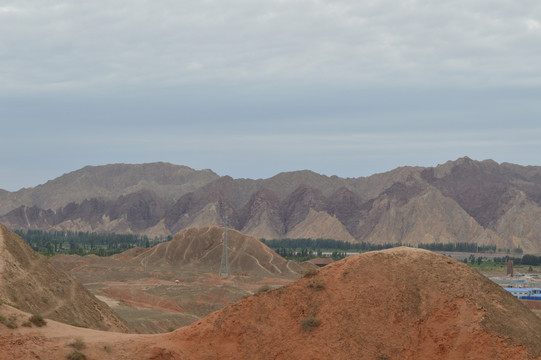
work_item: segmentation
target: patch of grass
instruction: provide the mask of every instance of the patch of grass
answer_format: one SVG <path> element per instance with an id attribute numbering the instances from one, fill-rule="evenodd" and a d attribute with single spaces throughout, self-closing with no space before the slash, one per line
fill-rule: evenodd
<path id="1" fill-rule="evenodd" d="M 301 327 L 304 331 L 308 331 L 309 332 L 313 330 L 317 327 L 321 325 L 322 320 L 314 317 L 308 317 L 306 318 L 301 319 Z"/>
<path id="2" fill-rule="evenodd" d="M 69 360 L 86 360 L 86 356 L 82 353 L 76 350 L 75 350 L 66 356 L 66 358 Z"/>
<path id="3" fill-rule="evenodd" d="M 267 284 L 268 285 L 264 285 L 259 288 L 256 292 L 258 294 L 270 291 L 271 289 L 272 291 L 272 287 Z"/>
<path id="4" fill-rule="evenodd" d="M 305 271 L 302 274 L 303 277 L 312 277 L 318 274 L 319 270 L 317 269 L 309 269 Z"/>
<path id="5" fill-rule="evenodd" d="M 73 342 L 69 344 L 71 346 L 77 350 L 81 350 L 85 348 L 86 348 L 86 346 L 84 342 L 81 338 L 78 338 L 73 341 Z"/>
<path id="6" fill-rule="evenodd" d="M 45 319 L 39 314 L 33 314 L 29 319 L 30 322 L 39 327 L 45 326 L 47 323 Z"/>
<path id="7" fill-rule="evenodd" d="M 317 281 L 311 281 L 308 283 L 308 287 L 311 288 L 313 288 L 317 290 L 322 290 L 325 288 L 325 284 L 320 280 L 315 280 Z"/>

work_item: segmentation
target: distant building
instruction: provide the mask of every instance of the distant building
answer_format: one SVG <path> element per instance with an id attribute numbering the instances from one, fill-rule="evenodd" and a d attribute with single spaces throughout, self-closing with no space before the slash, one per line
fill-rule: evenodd
<path id="1" fill-rule="evenodd" d="M 541 300 L 541 288 L 504 288 L 505 290 L 509 292 L 514 296 L 519 299 L 532 300 Z"/>

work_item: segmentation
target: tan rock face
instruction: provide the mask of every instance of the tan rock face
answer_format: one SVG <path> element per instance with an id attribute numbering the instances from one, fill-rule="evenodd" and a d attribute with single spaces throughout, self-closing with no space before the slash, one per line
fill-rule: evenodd
<path id="1" fill-rule="evenodd" d="M 78 324 L 97 329 L 103 329 L 119 331 L 128 331 L 127 326 L 109 307 L 92 295 L 72 277 L 66 273 L 57 269 L 48 262 L 46 258 L 36 253 L 18 236 L 0 224 L 0 298 L 3 302 L 15 305 L 22 310 L 31 313 L 38 313 L 45 317 L 68 323 Z"/>
<path id="2" fill-rule="evenodd" d="M 476 242 L 482 244 L 486 243 L 503 245 L 501 239 L 493 232 L 482 227 L 453 200 L 444 196 L 433 187 L 428 187 L 424 192 L 414 197 L 402 206 L 396 206 L 386 200 L 375 203 L 373 211 L 379 213 L 379 220 L 373 220 L 377 224 L 370 234 L 367 240 L 374 243 L 393 242 L 416 245 L 420 243 Z"/>

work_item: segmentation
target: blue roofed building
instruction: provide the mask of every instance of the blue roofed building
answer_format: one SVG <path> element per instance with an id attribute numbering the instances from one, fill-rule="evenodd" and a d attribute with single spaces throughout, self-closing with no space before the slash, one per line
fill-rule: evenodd
<path id="1" fill-rule="evenodd" d="M 519 299 L 532 300 L 541 300 L 541 288 L 507 288 L 506 286 L 505 290 L 509 292 L 514 296 Z"/>

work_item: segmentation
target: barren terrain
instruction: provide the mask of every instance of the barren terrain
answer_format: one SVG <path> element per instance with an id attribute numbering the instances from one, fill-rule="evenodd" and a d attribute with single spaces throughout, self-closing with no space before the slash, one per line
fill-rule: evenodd
<path id="1" fill-rule="evenodd" d="M 369 359 L 541 359 L 541 321 L 514 297 L 473 269 L 452 259 L 427 251 L 408 248 L 399 248 L 354 256 L 335 263 L 284 287 L 245 298 L 190 325 L 166 334 L 141 335 L 101 332 L 50 322 L 44 327 L 10 329 L 0 324 L 0 359 L 24 358 L 63 359 L 73 348 L 69 344 L 79 337 L 85 346 L 81 351 L 90 359 Z M 2 304 L 0 312 L 5 318 L 19 311 Z"/>
<path id="2" fill-rule="evenodd" d="M 114 256 L 103 258 L 96 256 L 59 255 L 50 259 L 53 264 L 75 276 L 82 284 L 100 299 L 109 303 L 114 311 L 139 333 L 166 332 L 192 323 L 198 319 L 254 293 L 262 286 L 279 287 L 299 278 L 302 268 L 296 263 L 285 260 L 255 238 L 230 230 L 228 236 L 231 275 L 225 278 L 218 275 L 220 268 L 223 237 L 223 228 L 217 227 L 190 228 L 178 234 L 172 241 L 160 244 L 150 249 L 132 249 Z"/>

